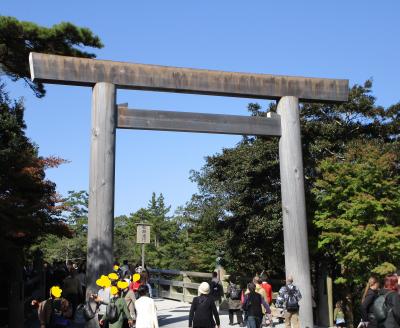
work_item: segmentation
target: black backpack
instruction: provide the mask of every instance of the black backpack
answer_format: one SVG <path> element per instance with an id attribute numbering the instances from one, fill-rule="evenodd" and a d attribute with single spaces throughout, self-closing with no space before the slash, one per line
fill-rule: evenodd
<path id="1" fill-rule="evenodd" d="M 393 292 L 389 292 L 384 294 L 380 294 L 374 301 L 372 305 L 372 312 L 375 318 L 378 322 L 378 323 L 381 322 L 385 321 L 388 315 L 390 309 L 387 304 L 386 301 L 387 296 Z"/>
<path id="2" fill-rule="evenodd" d="M 212 281 L 211 284 L 211 295 L 214 297 L 220 297 L 221 295 L 221 285 L 218 283 L 214 281 Z"/>
<path id="3" fill-rule="evenodd" d="M 60 298 L 55 300 L 49 300 L 51 301 L 52 311 L 49 327 L 54 328 L 58 328 L 65 327 L 69 326 L 70 322 L 70 320 L 64 317 L 62 312 L 61 309 L 61 302 Z"/>
<path id="4" fill-rule="evenodd" d="M 230 290 L 229 297 L 233 300 L 240 300 L 241 296 L 241 291 L 237 288 L 235 287 L 237 286 L 230 286 Z"/>
<path id="5" fill-rule="evenodd" d="M 106 314 L 107 320 L 111 323 L 113 323 L 117 321 L 118 319 L 118 311 L 117 306 L 114 300 L 111 300 L 109 304 L 107 305 L 106 310 Z"/>
<path id="6" fill-rule="evenodd" d="M 297 312 L 299 309 L 299 305 L 298 300 L 295 294 L 295 289 L 296 287 L 291 288 L 287 287 L 288 297 L 286 303 L 286 310 L 289 312 Z"/>

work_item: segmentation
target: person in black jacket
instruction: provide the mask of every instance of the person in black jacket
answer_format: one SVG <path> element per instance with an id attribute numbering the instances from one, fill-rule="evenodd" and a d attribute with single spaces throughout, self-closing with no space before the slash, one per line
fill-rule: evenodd
<path id="1" fill-rule="evenodd" d="M 361 314 L 362 322 L 367 323 L 369 328 L 377 328 L 377 324 L 376 320 L 373 315 L 372 310 L 372 306 L 374 302 L 378 295 L 379 286 L 379 282 L 377 278 L 372 275 L 369 279 L 362 298 L 361 303 Z"/>
<path id="2" fill-rule="evenodd" d="M 220 327 L 220 321 L 217 309 L 213 297 L 209 296 L 210 290 L 210 285 L 206 282 L 202 282 L 199 287 L 199 296 L 194 298 L 190 309 L 189 318 L 189 327 L 198 328 L 215 328 L 215 326 Z"/>
<path id="3" fill-rule="evenodd" d="M 396 275 L 389 275 L 385 277 L 384 287 L 379 293 L 379 295 L 386 295 L 386 300 L 385 302 L 388 310 L 387 315 L 385 321 L 378 323 L 378 327 L 389 328 L 400 328 L 400 296 L 398 293 L 398 280 Z"/>
<path id="4" fill-rule="evenodd" d="M 269 305 L 265 301 L 263 297 L 258 293 L 256 291 L 256 285 L 253 283 L 249 283 L 247 287 L 249 292 L 250 293 L 246 294 L 243 306 L 244 309 L 247 313 L 247 322 L 248 328 L 257 328 L 261 327 L 262 320 L 263 316 L 262 307 L 263 305 L 267 313 L 270 314 L 271 312 Z"/>

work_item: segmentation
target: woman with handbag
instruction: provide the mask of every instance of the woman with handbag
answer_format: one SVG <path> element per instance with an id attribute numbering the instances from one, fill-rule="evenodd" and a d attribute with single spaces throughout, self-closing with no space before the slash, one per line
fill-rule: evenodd
<path id="1" fill-rule="evenodd" d="M 107 276 L 103 275 L 98 279 L 97 278 L 96 283 L 100 288 L 97 294 L 92 294 L 91 297 L 96 303 L 97 305 L 97 318 L 99 322 L 104 316 L 106 312 L 106 308 L 110 301 L 110 293 L 111 281 Z M 108 326 L 106 325 L 102 328 L 107 328 Z"/>
<path id="2" fill-rule="evenodd" d="M 112 286 L 110 289 L 111 298 L 109 303 L 107 306 L 105 314 L 99 322 L 102 327 L 107 321 L 110 328 L 123 328 L 124 320 L 126 317 L 128 320 L 128 324 L 130 327 L 133 325 L 133 321 L 124 298 L 121 295 L 121 290 L 116 286 Z"/>
<path id="3" fill-rule="evenodd" d="M 136 299 L 135 294 L 132 290 L 129 289 L 129 283 L 126 281 L 120 281 L 117 283 L 117 287 L 121 290 L 122 296 L 127 304 L 128 310 L 130 314 L 133 321 L 137 320 L 136 319 L 135 306 Z M 128 318 L 124 318 L 124 328 L 125 328 L 129 327 L 128 320 Z"/>

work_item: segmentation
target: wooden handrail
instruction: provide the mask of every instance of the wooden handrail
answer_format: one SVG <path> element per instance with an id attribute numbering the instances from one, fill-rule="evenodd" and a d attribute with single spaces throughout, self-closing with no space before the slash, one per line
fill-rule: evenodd
<path id="1" fill-rule="evenodd" d="M 190 278 L 203 278 L 208 281 L 212 279 L 212 273 L 196 272 L 176 270 L 162 269 L 152 269 L 148 268 L 147 270 L 151 273 L 151 277 L 150 281 L 154 286 L 157 291 L 157 296 L 159 297 L 181 301 L 190 302 L 193 300 L 193 297 L 197 296 L 197 291 L 200 283 L 192 282 Z M 166 279 L 162 276 L 182 276 L 182 280 L 170 279 Z M 182 292 L 178 291 L 178 289 L 182 289 Z"/>

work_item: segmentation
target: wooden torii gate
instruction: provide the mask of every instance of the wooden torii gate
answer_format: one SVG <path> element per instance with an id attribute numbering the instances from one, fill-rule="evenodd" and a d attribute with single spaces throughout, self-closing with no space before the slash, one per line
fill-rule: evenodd
<path id="1" fill-rule="evenodd" d="M 93 87 L 89 197 L 88 249 L 87 262 L 88 294 L 96 291 L 95 280 L 102 274 L 107 274 L 112 267 L 113 255 L 115 146 L 116 128 L 213 133 L 248 135 L 280 136 L 279 147 L 285 260 L 286 274 L 292 274 L 303 295 L 300 308 L 301 327 L 313 327 L 311 284 L 308 244 L 301 139 L 298 101 L 315 102 L 343 102 L 348 100 L 348 80 L 313 78 L 227 72 L 127 63 L 43 54 L 31 53 L 29 59 L 32 80 L 48 83 L 85 86 Z M 129 109 L 125 106 L 116 106 L 116 88 L 129 89 L 264 99 L 278 100 L 277 115 L 266 117 L 256 117 Z"/>

